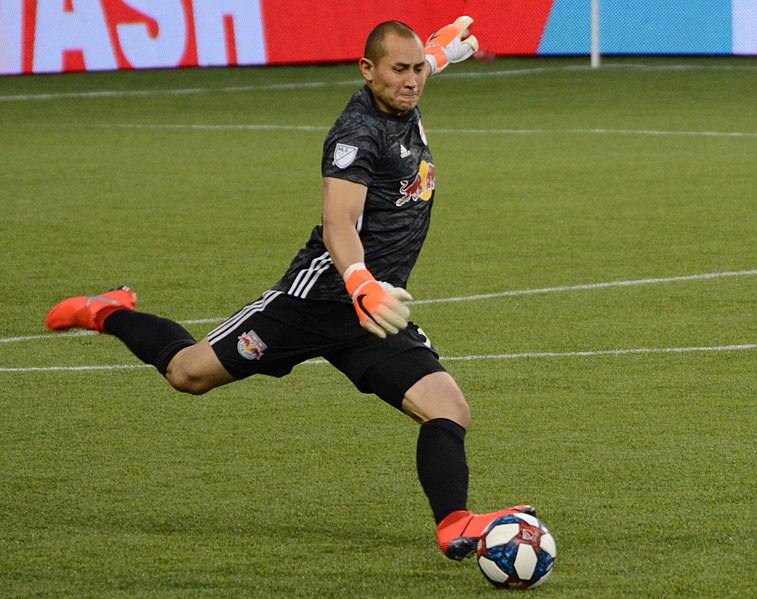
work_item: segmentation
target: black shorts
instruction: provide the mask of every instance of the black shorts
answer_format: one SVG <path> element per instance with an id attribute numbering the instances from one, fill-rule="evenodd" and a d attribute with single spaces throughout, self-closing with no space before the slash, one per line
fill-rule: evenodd
<path id="1" fill-rule="evenodd" d="M 231 375 L 238 379 L 257 374 L 281 377 L 291 372 L 294 366 L 312 358 L 323 357 L 347 376 L 359 390 L 365 393 L 374 393 L 399 409 L 405 392 L 427 374 L 444 370 L 438 360 L 438 355 L 423 331 L 413 323 L 396 335 L 381 339 L 361 328 L 353 307 L 345 302 L 314 301 L 297 298 L 278 291 L 270 290 L 209 333 L 208 339 L 218 358 Z"/>

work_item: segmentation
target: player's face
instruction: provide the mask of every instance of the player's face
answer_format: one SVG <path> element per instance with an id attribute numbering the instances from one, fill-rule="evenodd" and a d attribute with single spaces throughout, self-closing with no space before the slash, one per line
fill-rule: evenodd
<path id="1" fill-rule="evenodd" d="M 360 67 L 379 108 L 383 111 L 395 115 L 401 115 L 415 108 L 421 96 L 427 77 L 427 68 L 423 46 L 418 38 L 406 38 L 393 34 L 388 34 L 384 41 L 385 55 L 376 62 L 363 58 L 360 62 Z"/>

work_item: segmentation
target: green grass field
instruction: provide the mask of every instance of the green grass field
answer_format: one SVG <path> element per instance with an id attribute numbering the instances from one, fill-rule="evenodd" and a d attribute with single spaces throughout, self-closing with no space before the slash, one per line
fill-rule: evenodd
<path id="1" fill-rule="evenodd" d="M 355 66 L 330 66 L 0 78 L 0 310 L 0 597 L 488 597 L 495 593 L 473 564 L 447 561 L 435 546 L 433 520 L 415 475 L 416 425 L 374 398 L 361 395 L 327 364 L 303 364 L 284 380 L 253 378 L 196 398 L 177 394 L 150 368 L 144 368 L 115 338 L 47 333 L 42 322 L 49 308 L 67 295 L 99 292 L 122 283 L 139 290 L 142 309 L 183 321 L 198 337 L 275 282 L 320 216 L 320 144 L 358 82 Z M 431 235 L 408 287 L 418 301 L 412 314 L 434 341 L 474 409 L 474 426 L 468 438 L 472 510 L 487 511 L 523 501 L 534 504 L 558 540 L 555 574 L 533 594 L 543 597 L 753 597 L 757 592 L 756 544 L 757 316 L 757 63 L 750 59 L 609 59 L 607 68 L 592 72 L 582 60 L 507 60 L 459 65 L 428 84 L 421 108 L 437 168 L 437 201 Z"/>

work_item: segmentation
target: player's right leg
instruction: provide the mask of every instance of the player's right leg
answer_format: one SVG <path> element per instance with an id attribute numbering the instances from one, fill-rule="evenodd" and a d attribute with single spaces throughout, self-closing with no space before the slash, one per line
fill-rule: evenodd
<path id="1" fill-rule="evenodd" d="M 177 390 L 193 394 L 202 394 L 216 387 L 232 382 L 236 380 L 223 366 L 211 346 L 207 337 L 195 344 L 184 348 L 174 355 L 168 364 L 165 376 L 169 383 Z"/>
<path id="2" fill-rule="evenodd" d="M 122 286 L 108 291 L 100 295 L 82 296 L 71 297 L 58 303 L 46 316 L 45 323 L 50 330 L 66 330 L 72 328 L 82 328 L 104 333 L 104 320 L 113 313 L 120 310 L 135 310 L 138 301 L 137 294 L 128 287 Z"/>
<path id="3" fill-rule="evenodd" d="M 176 322 L 150 314 L 136 311 L 137 294 L 127 287 L 121 287 L 99 295 L 71 297 L 57 304 L 46 316 L 46 325 L 52 330 L 64 330 L 72 328 L 82 328 L 116 336 L 141 360 L 156 367 L 176 390 L 194 394 L 200 394 L 235 380 L 222 365 L 206 338 L 198 343 L 186 329 Z"/>

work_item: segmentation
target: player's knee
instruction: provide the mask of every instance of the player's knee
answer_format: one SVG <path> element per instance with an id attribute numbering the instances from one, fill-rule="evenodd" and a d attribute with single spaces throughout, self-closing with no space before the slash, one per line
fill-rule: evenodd
<path id="1" fill-rule="evenodd" d="M 463 395 L 462 392 L 458 392 L 455 397 L 451 398 L 450 407 L 452 415 L 451 419 L 467 430 L 470 428 L 472 421 L 472 416 L 470 407 Z"/>
<path id="2" fill-rule="evenodd" d="M 471 425 L 472 419 L 470 407 L 462 394 L 458 393 L 444 398 L 435 409 L 431 410 L 428 415 L 427 420 L 438 418 L 443 418 L 454 421 L 467 431 Z"/>
<path id="3" fill-rule="evenodd" d="M 221 364 L 205 339 L 195 345 L 182 349 L 172 358 L 167 367 L 165 377 L 175 390 L 189 394 L 201 395 L 219 386 L 233 381 L 234 379 Z"/>
<path id="4" fill-rule="evenodd" d="M 196 395 L 201 395 L 210 390 L 210 387 L 198 380 L 186 377 L 170 377 L 166 376 L 166 378 L 173 388 L 181 392 Z"/>
<path id="5" fill-rule="evenodd" d="M 165 375 L 166 379 L 172 387 L 178 391 L 194 395 L 200 395 L 209 391 L 212 387 L 204 378 L 194 375 L 186 369 L 172 363 L 169 367 Z"/>
<path id="6" fill-rule="evenodd" d="M 414 385 L 407 393 L 403 402 L 403 410 L 415 419 L 422 423 L 433 419 L 442 418 L 452 420 L 467 430 L 471 424 L 471 410 L 462 392 L 450 375 L 445 372 L 429 375 Z"/>
<path id="7" fill-rule="evenodd" d="M 445 385 L 444 391 L 439 397 L 435 407 L 432 411 L 432 417 L 437 417 L 446 418 L 454 421 L 467 430 L 470 426 L 472 420 L 471 409 L 463 393 L 456 384 Z"/>

